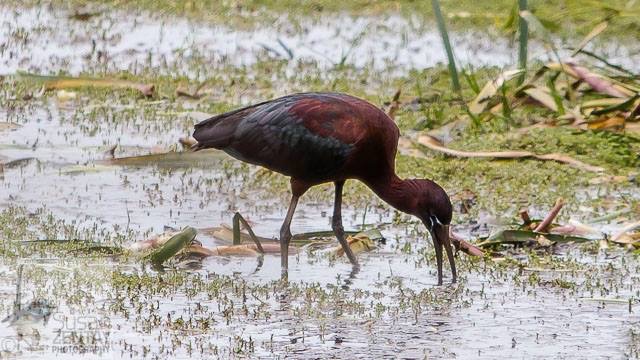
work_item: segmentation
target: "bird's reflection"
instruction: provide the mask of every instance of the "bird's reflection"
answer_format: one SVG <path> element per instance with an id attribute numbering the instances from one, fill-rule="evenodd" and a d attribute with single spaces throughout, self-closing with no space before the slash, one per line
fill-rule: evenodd
<path id="1" fill-rule="evenodd" d="M 355 264 L 357 265 L 353 265 L 347 277 L 343 280 L 343 285 L 342 283 L 341 287 L 343 290 L 349 290 L 353 283 L 361 269 L 359 264 Z"/>

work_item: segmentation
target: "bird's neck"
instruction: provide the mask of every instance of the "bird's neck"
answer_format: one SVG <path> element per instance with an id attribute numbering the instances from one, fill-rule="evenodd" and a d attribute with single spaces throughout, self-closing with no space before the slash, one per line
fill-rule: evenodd
<path id="1" fill-rule="evenodd" d="M 410 214 L 415 214 L 417 206 L 417 201 L 418 197 L 416 193 L 417 189 L 412 184 L 410 180 L 404 180 L 399 178 L 396 174 L 393 173 L 389 175 L 372 181 L 367 181 L 366 184 L 383 200 L 398 210 Z"/>

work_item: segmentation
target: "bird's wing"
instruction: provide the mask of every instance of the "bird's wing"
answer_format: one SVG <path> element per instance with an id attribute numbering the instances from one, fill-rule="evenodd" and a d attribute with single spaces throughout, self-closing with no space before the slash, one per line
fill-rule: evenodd
<path id="1" fill-rule="evenodd" d="M 354 127 L 355 121 L 348 104 L 336 96 L 315 94 L 300 94 L 273 100 L 212 118 L 197 126 L 193 137 L 204 147 L 214 147 L 222 149 L 238 159 L 263 166 L 295 177 L 310 177 L 329 176 L 344 164 L 361 135 Z"/>

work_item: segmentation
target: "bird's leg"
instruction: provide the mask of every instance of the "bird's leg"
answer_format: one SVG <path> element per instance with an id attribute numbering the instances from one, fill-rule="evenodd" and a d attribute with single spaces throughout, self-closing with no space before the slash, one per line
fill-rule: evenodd
<path id="1" fill-rule="evenodd" d="M 442 269 L 443 265 L 443 259 L 442 244 L 437 236 L 435 231 L 431 230 L 431 236 L 433 240 L 436 256 L 437 265 L 438 279 L 438 285 L 442 285 L 443 281 L 443 273 Z"/>
<path id="2" fill-rule="evenodd" d="M 281 260 L 281 265 L 282 279 L 286 281 L 288 278 L 288 253 L 289 243 L 292 237 L 290 229 L 290 225 L 297 205 L 298 200 L 298 196 L 293 195 L 291 200 L 287 214 L 280 231 Z"/>
<path id="3" fill-rule="evenodd" d="M 345 181 L 344 180 L 340 181 L 335 181 L 335 192 L 334 211 L 332 221 L 332 228 L 336 236 L 349 260 L 355 268 L 359 266 L 359 265 L 357 260 L 345 237 L 341 214 L 342 192 Z"/>

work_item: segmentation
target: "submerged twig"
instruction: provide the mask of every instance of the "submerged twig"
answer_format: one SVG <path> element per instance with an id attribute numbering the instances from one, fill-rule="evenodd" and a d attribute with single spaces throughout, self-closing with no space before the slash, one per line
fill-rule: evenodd
<path id="1" fill-rule="evenodd" d="M 240 213 L 236 212 L 233 218 L 233 245 L 240 245 L 241 240 L 240 231 L 240 221 L 248 232 L 249 235 L 254 242 L 256 246 L 259 253 L 264 254 L 264 250 L 259 240 L 253 231 L 251 227 L 248 222 L 244 219 Z"/>

